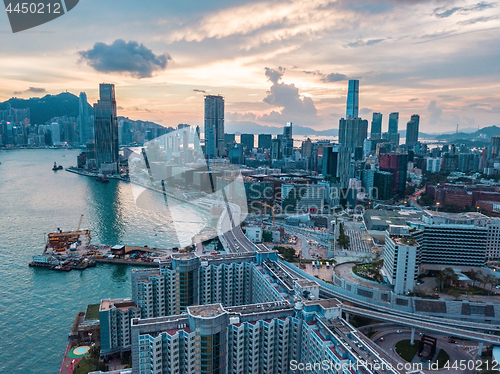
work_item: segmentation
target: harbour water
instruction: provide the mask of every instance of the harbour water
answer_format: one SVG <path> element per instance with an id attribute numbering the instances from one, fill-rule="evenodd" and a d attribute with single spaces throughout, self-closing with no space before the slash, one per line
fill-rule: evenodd
<path id="1" fill-rule="evenodd" d="M 162 197 L 158 196 L 158 209 L 145 209 L 136 205 L 133 198 L 130 184 L 114 180 L 104 184 L 90 178 L 63 171 L 51 171 L 54 161 L 66 167 L 76 164 L 77 150 L 41 150 L 18 150 L 0 151 L 0 333 L 0 373 L 19 374 L 36 373 L 49 374 L 58 373 L 67 338 L 76 314 L 90 303 L 96 303 L 103 298 L 130 297 L 130 267 L 102 264 L 84 271 L 56 272 L 41 268 L 29 268 L 28 264 L 33 256 L 43 251 L 46 234 L 60 228 L 65 231 L 77 229 L 80 215 L 84 214 L 82 228 L 92 229 L 92 243 L 142 245 L 161 248 L 166 248 L 178 245 L 178 236 L 187 233 L 176 233 L 169 222 L 168 213 L 162 208 Z M 200 217 L 200 212 L 194 209 L 186 211 L 186 220 L 202 227 L 206 224 Z"/>

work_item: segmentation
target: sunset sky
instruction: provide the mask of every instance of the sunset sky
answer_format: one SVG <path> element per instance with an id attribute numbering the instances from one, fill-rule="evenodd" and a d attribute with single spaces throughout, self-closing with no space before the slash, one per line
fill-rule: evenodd
<path id="1" fill-rule="evenodd" d="M 283 126 L 287 121 L 319 130 L 338 128 L 338 119 L 345 115 L 347 79 L 360 79 L 360 116 L 371 121 L 372 111 L 383 112 L 383 131 L 387 131 L 388 114 L 394 111 L 400 111 L 400 130 L 404 128 L 411 114 L 421 114 L 420 131 L 431 133 L 455 130 L 457 123 L 461 129 L 500 125 L 500 4 L 496 2 L 373 0 L 358 1 L 338 0 L 243 1 L 237 0 L 194 1 L 82 0 L 69 14 L 30 30 L 12 35 L 6 13 L 0 14 L 0 102 L 15 96 L 26 98 L 67 91 L 77 94 L 81 91 L 87 92 L 90 103 L 96 102 L 99 82 L 115 83 L 120 114 L 135 119 L 152 120 L 168 127 L 181 123 L 203 124 L 203 94 L 223 94 L 226 101 L 226 122 L 240 121 L 243 133 L 247 122 L 271 126 Z"/>

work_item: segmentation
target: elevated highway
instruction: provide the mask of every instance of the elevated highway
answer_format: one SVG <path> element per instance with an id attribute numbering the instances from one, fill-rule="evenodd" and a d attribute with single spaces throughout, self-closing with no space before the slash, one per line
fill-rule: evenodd
<path id="1" fill-rule="evenodd" d="M 457 320 L 448 319 L 421 314 L 401 311 L 360 300 L 352 296 L 349 296 L 339 292 L 334 291 L 333 289 L 320 284 L 320 297 L 329 298 L 336 298 L 342 301 L 350 303 L 359 307 L 362 307 L 368 310 L 379 311 L 391 315 L 414 320 L 425 321 L 442 324 L 442 325 L 453 326 L 471 330 L 488 331 L 495 331 L 500 332 L 500 325 Z M 286 266 L 290 273 L 297 277 L 299 279 L 305 278 L 296 267 L 283 261 L 282 262 L 284 266 Z"/>
<path id="2" fill-rule="evenodd" d="M 346 312 L 384 321 L 396 322 L 402 325 L 451 335 L 493 344 L 500 345 L 500 337 L 483 332 L 500 332 L 500 325 L 496 324 L 474 322 L 443 318 L 416 313 L 406 312 L 360 300 L 355 297 L 335 291 L 332 286 L 327 288 L 324 282 L 319 281 L 320 291 L 320 298 L 335 298 L 353 305 L 345 305 L 342 309 Z M 230 227 L 227 225 L 233 225 L 228 213 L 222 215 L 219 221 L 218 232 L 220 231 L 221 240 L 226 250 L 233 253 L 258 251 L 258 249 L 243 233 L 239 225 Z M 280 260 L 275 264 L 292 280 L 307 279 L 295 266 Z"/>

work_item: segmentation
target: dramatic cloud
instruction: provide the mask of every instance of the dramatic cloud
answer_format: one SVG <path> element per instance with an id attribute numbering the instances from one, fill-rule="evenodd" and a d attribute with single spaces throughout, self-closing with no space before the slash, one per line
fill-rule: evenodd
<path id="1" fill-rule="evenodd" d="M 285 69 L 281 67 L 277 67 L 279 68 L 275 70 L 276 69 L 267 68 L 266 66 L 265 70 L 265 74 L 268 79 L 273 83 L 276 84 L 282 77 L 285 71 Z"/>
<path id="2" fill-rule="evenodd" d="M 43 93 L 47 93 L 47 92 L 45 88 L 31 87 L 30 88 L 24 91 L 15 91 L 14 94 L 17 95 L 23 94 L 26 93 L 33 93 L 38 94 Z"/>
<path id="3" fill-rule="evenodd" d="M 482 11 L 488 9 L 496 7 L 499 3 L 493 3 L 481 2 L 476 4 L 462 7 L 455 7 L 447 9 L 444 7 L 436 8 L 434 11 L 434 15 L 438 18 L 446 18 L 456 13 L 463 14 L 468 14 L 472 12 Z"/>
<path id="4" fill-rule="evenodd" d="M 199 93 L 205 93 L 203 94 L 208 93 L 204 90 L 198 89 L 194 89 L 191 91 Z"/>
<path id="5" fill-rule="evenodd" d="M 293 84 L 278 83 L 284 74 L 284 69 L 280 67 L 278 70 L 266 68 L 265 73 L 268 78 L 273 84 L 267 94 L 263 101 L 272 106 L 281 108 L 281 111 L 273 111 L 269 114 L 264 115 L 258 118 L 264 121 L 282 123 L 286 121 L 292 121 L 298 119 L 306 119 L 310 120 L 317 116 L 317 110 L 311 98 L 307 97 L 300 98 L 299 89 Z"/>
<path id="6" fill-rule="evenodd" d="M 428 123 L 429 125 L 433 125 L 437 124 L 440 120 L 441 119 L 442 109 L 437 107 L 437 104 L 435 100 L 434 100 L 429 103 L 427 110 L 429 113 Z"/>
<path id="7" fill-rule="evenodd" d="M 363 41 L 365 40 L 360 40 L 353 42 L 348 43 L 347 46 L 348 47 L 353 48 L 360 47 L 369 46 L 380 43 L 381 42 L 385 40 L 386 39 L 370 39 L 370 40 Z"/>
<path id="8" fill-rule="evenodd" d="M 319 71 L 304 71 L 304 73 L 309 74 L 320 76 L 320 81 L 328 83 L 331 82 L 337 82 L 345 80 L 349 79 L 348 78 L 345 74 L 335 73 L 326 74 Z"/>
<path id="9" fill-rule="evenodd" d="M 89 50 L 79 52 L 80 56 L 92 67 L 97 71 L 107 73 L 117 73 L 128 74 L 137 78 L 145 78 L 152 77 L 154 73 L 165 69 L 168 62 L 171 58 L 167 53 L 160 55 L 156 55 L 149 49 L 142 44 L 132 41 L 126 42 L 121 39 L 117 39 L 110 46 L 104 43 L 98 42 Z"/>

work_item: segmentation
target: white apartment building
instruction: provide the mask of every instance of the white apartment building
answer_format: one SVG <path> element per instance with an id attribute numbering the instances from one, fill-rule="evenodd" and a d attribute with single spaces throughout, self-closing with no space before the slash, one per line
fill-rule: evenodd
<path id="1" fill-rule="evenodd" d="M 384 263 L 383 270 L 390 284 L 394 286 L 394 293 L 401 294 L 412 292 L 415 285 L 415 281 L 418 275 L 418 256 L 417 251 L 418 245 L 414 238 L 410 234 L 408 226 L 399 226 L 391 225 L 386 233 L 385 245 L 383 255 Z"/>

